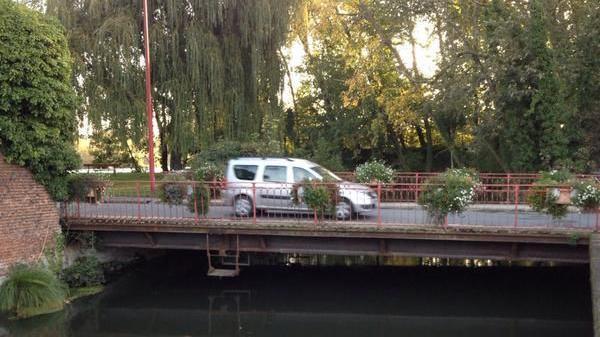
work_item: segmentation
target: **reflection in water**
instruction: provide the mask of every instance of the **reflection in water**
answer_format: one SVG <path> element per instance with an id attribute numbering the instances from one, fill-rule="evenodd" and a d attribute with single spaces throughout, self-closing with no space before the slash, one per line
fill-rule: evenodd
<path id="1" fill-rule="evenodd" d="M 163 336 L 221 336 L 312 337 L 399 336 L 405 337 L 472 336 L 592 336 L 590 293 L 587 270 L 584 266 L 573 268 L 502 268 L 465 269 L 461 268 L 313 268 L 254 267 L 244 270 L 239 278 L 218 280 L 203 276 L 206 269 L 199 262 L 198 254 L 188 255 L 177 254 L 155 262 L 111 285 L 105 294 L 77 302 L 65 313 L 22 322 L 0 322 L 14 336 L 72 337 Z"/>

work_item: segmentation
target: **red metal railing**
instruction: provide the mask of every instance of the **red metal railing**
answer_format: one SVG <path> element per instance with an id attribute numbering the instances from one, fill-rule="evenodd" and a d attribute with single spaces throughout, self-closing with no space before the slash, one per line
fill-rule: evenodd
<path id="1" fill-rule="evenodd" d="M 506 184 L 510 185 L 515 184 L 531 184 L 540 177 L 540 173 L 479 173 L 478 175 L 482 184 Z M 396 183 L 409 183 L 418 184 L 425 183 L 428 179 L 441 173 L 442 172 L 395 172 L 393 182 Z M 348 171 L 336 172 L 335 174 L 341 178 L 348 181 L 355 181 L 355 177 L 354 172 Z M 600 175 L 596 174 L 579 174 L 574 176 L 579 179 L 595 178 L 600 180 Z"/>
<path id="2" fill-rule="evenodd" d="M 214 182 L 185 181 L 179 182 L 159 183 L 156 190 L 152 191 L 148 182 L 117 182 L 101 191 L 100 196 L 67 203 L 62 206 L 66 218 L 143 219 L 186 220 L 195 223 L 207 220 L 220 221 L 248 221 L 255 224 L 266 223 L 314 223 L 391 226 L 430 226 L 440 225 L 452 227 L 497 227 L 515 229 L 573 229 L 585 231 L 600 231 L 600 216 L 598 212 L 582 213 L 570 206 L 564 218 L 555 219 L 548 215 L 533 211 L 526 203 L 527 197 L 532 193 L 531 184 L 483 184 L 476 192 L 475 202 L 460 214 L 449 214 L 441 224 L 435 223 L 424 208 L 416 203 L 425 185 L 412 183 L 377 184 L 369 187 L 347 183 L 335 184 L 339 192 L 334 194 L 341 213 L 344 199 L 350 203 L 353 211 L 348 217 L 340 217 L 323 210 L 319 211 L 308 208 L 302 199 L 302 191 L 298 191 L 299 198 L 294 198 L 294 185 L 282 183 L 228 183 L 225 188 Z M 332 188 L 332 184 L 316 183 L 312 186 Z M 569 188 L 566 186 L 549 186 L 546 188 Z"/>

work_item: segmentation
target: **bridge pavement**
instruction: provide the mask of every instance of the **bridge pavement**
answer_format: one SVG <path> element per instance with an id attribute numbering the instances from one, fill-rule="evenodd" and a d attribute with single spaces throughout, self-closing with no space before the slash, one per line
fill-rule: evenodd
<path id="1" fill-rule="evenodd" d="M 449 214 L 448 219 L 448 225 L 466 226 L 535 229 L 567 229 L 589 231 L 597 230 L 598 222 L 598 213 L 580 213 L 571 211 L 564 218 L 554 219 L 550 216 L 533 211 L 522 205 L 517 207 L 506 205 L 474 205 L 462 214 Z M 171 205 L 151 200 L 142 203 L 116 202 L 92 204 L 88 203 L 71 204 L 68 208 L 68 217 L 103 218 L 113 218 L 117 217 L 128 218 L 187 219 L 219 219 L 248 220 L 248 218 L 235 218 L 232 207 L 219 204 L 211 205 L 208 213 L 204 215 L 191 212 L 186 205 Z M 414 204 L 382 204 L 381 210 L 374 210 L 369 213 L 355 216 L 351 219 L 346 221 L 335 221 L 339 223 L 380 223 L 384 225 L 431 225 L 432 221 L 425 210 Z M 314 222 L 314 214 L 299 213 L 279 211 L 257 214 L 256 222 L 290 221 L 305 222 Z"/>

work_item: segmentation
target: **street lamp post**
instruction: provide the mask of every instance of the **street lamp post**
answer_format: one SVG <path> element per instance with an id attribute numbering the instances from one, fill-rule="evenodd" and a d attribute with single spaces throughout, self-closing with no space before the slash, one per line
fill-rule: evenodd
<path id="1" fill-rule="evenodd" d="M 144 37 L 145 61 L 145 80 L 146 102 L 147 123 L 148 129 L 148 159 L 149 163 L 150 185 L 151 191 L 155 191 L 155 178 L 154 155 L 153 121 L 153 111 L 151 85 L 151 66 L 149 48 L 148 16 L 148 7 L 147 0 L 143 0 Z"/>

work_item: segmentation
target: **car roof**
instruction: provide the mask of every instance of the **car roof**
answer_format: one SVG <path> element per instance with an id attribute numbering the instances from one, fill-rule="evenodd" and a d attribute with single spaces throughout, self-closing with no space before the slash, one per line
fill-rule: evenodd
<path id="1" fill-rule="evenodd" d="M 315 166 L 316 164 L 310 161 L 304 159 L 296 158 L 267 157 L 240 157 L 233 159 L 229 160 L 229 165 L 241 165 L 248 164 L 259 165 L 263 164 L 280 165 L 285 165 L 294 164 L 302 165 Z"/>

